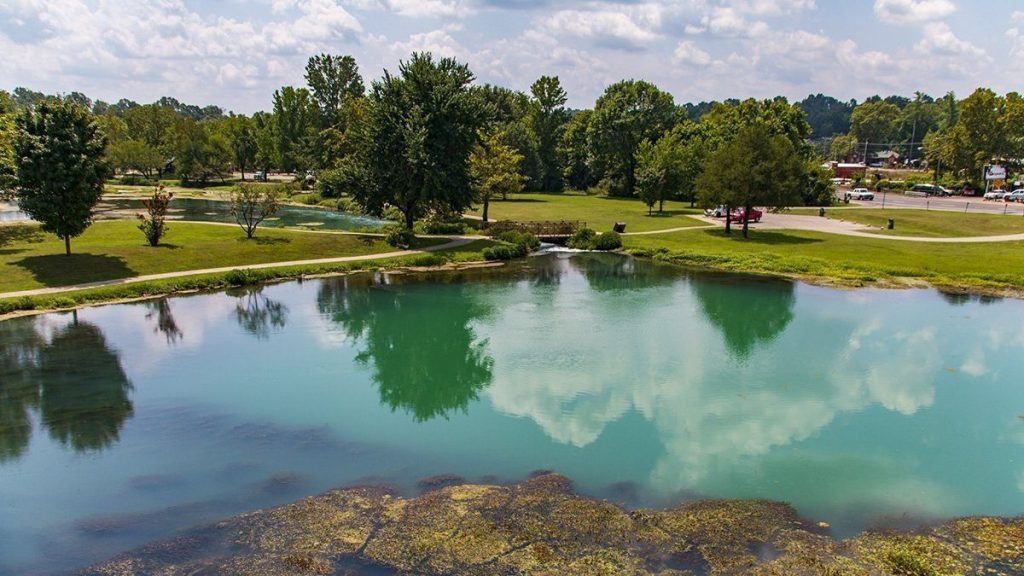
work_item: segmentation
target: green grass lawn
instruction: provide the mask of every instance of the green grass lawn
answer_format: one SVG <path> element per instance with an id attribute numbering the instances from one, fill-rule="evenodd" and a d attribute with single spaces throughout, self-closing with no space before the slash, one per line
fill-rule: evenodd
<path id="1" fill-rule="evenodd" d="M 586 195 L 575 193 L 552 194 L 524 193 L 511 196 L 507 201 L 497 200 L 490 203 L 489 218 L 496 220 L 535 221 L 583 221 L 589 227 L 599 231 L 611 230 L 614 223 L 620 221 L 626 222 L 626 232 L 635 232 L 705 225 L 704 223 L 688 216 L 701 213 L 700 209 L 690 209 L 688 203 L 666 201 L 664 213 L 658 214 L 656 208 L 653 215 L 648 216 L 647 208 L 640 200 Z M 470 214 L 477 216 L 482 215 L 482 206 L 477 206 Z"/>
<path id="2" fill-rule="evenodd" d="M 890 284 L 902 283 L 908 278 L 929 282 L 937 286 L 996 291 L 1024 291 L 1024 242 L 965 244 L 942 244 L 899 242 L 801 231 L 754 231 L 748 241 L 736 233 L 728 237 L 723 230 L 702 229 L 661 235 L 623 237 L 625 248 L 637 254 L 650 256 L 692 266 L 730 271 L 770 274 L 827 281 L 853 286 L 874 283 Z"/>
<path id="3" fill-rule="evenodd" d="M 314 233 L 275 229 L 260 229 L 253 240 L 247 240 L 238 227 L 172 221 L 164 243 L 158 247 L 149 247 L 134 221 L 102 221 L 94 224 L 80 237 L 72 240 L 72 256 L 64 256 L 63 242 L 53 235 L 44 233 L 35 225 L 0 225 L 0 292 L 17 291 L 175 271 L 379 253 L 396 250 L 377 237 Z M 440 239 L 420 239 L 421 246 L 445 242 Z"/>
<path id="4" fill-rule="evenodd" d="M 849 209 L 825 209 L 828 218 L 859 223 L 878 228 L 877 233 L 887 235 L 935 237 L 963 237 L 1000 235 L 1024 233 L 1024 217 L 994 214 L 965 213 L 946 211 L 906 209 L 888 209 L 853 208 Z M 794 214 L 817 214 L 818 208 L 813 209 L 793 209 Z M 889 217 L 895 220 L 894 231 L 885 229 Z"/>

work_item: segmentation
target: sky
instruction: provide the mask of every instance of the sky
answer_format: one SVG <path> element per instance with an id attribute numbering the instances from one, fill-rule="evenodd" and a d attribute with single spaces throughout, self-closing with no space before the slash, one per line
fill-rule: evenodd
<path id="1" fill-rule="evenodd" d="M 353 54 L 368 84 L 417 50 L 467 62 L 479 81 L 525 91 L 540 75 L 557 75 L 568 91 L 570 107 L 589 108 L 609 84 L 624 79 L 645 79 L 672 93 L 677 103 L 781 95 L 796 101 L 816 92 L 859 101 L 873 94 L 912 94 L 918 90 L 937 96 L 952 90 L 962 98 L 981 85 L 1003 93 L 1024 88 L 1024 0 L 671 0 L 667 1 L 429 0 L 1 0 L 0 9 L 0 90 L 23 86 L 48 93 L 81 92 L 110 102 L 126 97 L 145 104 L 165 95 L 197 105 L 214 104 L 243 114 L 271 108 L 272 91 L 284 85 L 304 86 L 304 64 L 316 53 Z"/>

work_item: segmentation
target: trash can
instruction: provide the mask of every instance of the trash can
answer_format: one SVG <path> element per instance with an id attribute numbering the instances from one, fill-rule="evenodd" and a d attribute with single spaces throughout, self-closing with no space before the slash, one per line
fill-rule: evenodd
<path id="1" fill-rule="evenodd" d="M 890 218 L 887 222 L 887 229 L 889 230 L 893 230 L 895 222 L 894 219 Z"/>
<path id="2" fill-rule="evenodd" d="M 820 217 L 824 217 L 826 213 L 826 211 L 824 207 L 820 207 L 819 210 L 819 215 Z"/>
<path id="3" fill-rule="evenodd" d="M 617 233 L 621 233 L 625 232 L 626 227 L 626 223 L 624 222 L 616 222 L 613 226 L 613 231 Z"/>

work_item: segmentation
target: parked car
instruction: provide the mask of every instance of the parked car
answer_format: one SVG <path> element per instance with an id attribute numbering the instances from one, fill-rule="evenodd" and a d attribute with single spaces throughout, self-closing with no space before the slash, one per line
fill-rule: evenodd
<path id="1" fill-rule="evenodd" d="M 745 220 L 756 223 L 760 222 L 764 212 L 752 208 L 748 218 L 745 209 L 741 208 L 733 211 L 730 216 L 730 221 L 734 223 L 741 223 Z"/>
<path id="2" fill-rule="evenodd" d="M 909 190 L 905 191 L 905 195 L 926 197 L 933 196 L 949 196 L 953 193 L 943 187 L 931 184 L 917 184 Z"/>
<path id="3" fill-rule="evenodd" d="M 872 201 L 875 197 L 873 192 L 865 188 L 855 188 L 850 192 L 846 195 L 852 200 L 865 200 Z"/>
<path id="4" fill-rule="evenodd" d="M 975 188 L 968 184 L 963 186 L 960 192 L 962 196 L 975 196 L 977 192 Z"/>
<path id="5" fill-rule="evenodd" d="M 1010 202 L 1024 202 L 1024 189 L 1018 189 L 1009 194 L 1004 197 L 1004 200 Z"/>
<path id="6" fill-rule="evenodd" d="M 709 208 L 704 210 L 704 215 L 708 217 L 719 218 L 724 217 L 728 208 L 724 205 L 720 205 L 714 208 Z"/>
<path id="7" fill-rule="evenodd" d="M 1007 193 L 1005 190 L 999 189 L 994 189 L 987 192 L 983 195 L 983 200 L 1003 200 Z"/>

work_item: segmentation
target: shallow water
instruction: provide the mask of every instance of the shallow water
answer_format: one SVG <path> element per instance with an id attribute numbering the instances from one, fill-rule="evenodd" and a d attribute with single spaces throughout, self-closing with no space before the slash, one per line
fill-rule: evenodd
<path id="1" fill-rule="evenodd" d="M 335 278 L 89 309 L 0 322 L 0 573 L 53 572 L 80 567 L 197 524 L 353 483 L 386 483 L 413 494 L 418 478 L 453 473 L 472 480 L 515 481 L 538 469 L 553 469 L 574 478 L 580 491 L 633 506 L 662 505 L 696 497 L 767 498 L 788 501 L 814 521 L 827 521 L 840 537 L 874 525 L 907 526 L 947 516 L 1024 514 L 1023 301 L 947 297 L 933 291 L 840 290 L 738 277 L 687 275 L 675 269 L 612 255 L 554 254 L 531 259 L 525 267 L 444 275 Z"/>

